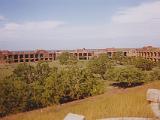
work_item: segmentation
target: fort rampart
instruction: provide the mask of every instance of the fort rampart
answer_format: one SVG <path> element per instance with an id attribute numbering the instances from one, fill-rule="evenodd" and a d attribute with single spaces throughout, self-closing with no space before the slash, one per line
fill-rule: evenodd
<path id="1" fill-rule="evenodd" d="M 57 59 L 59 55 L 63 53 L 64 52 L 68 52 L 79 60 L 88 60 L 94 57 L 98 57 L 100 54 L 104 53 L 110 57 L 112 57 L 114 53 L 118 52 L 122 52 L 124 55 L 125 56 L 142 57 L 156 62 L 159 61 L 160 61 L 160 48 L 156 48 L 151 46 L 146 46 L 148 47 L 138 48 L 115 48 L 97 49 L 88 49 L 82 48 L 84 49 L 70 50 L 43 50 L 25 51 L 16 51 L 0 50 L 0 63 L 17 63 L 42 61 L 53 61 Z"/>

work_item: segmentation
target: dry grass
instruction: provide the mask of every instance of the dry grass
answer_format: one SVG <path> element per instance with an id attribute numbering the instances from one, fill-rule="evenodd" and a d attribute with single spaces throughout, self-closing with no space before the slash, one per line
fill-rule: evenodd
<path id="1" fill-rule="evenodd" d="M 63 120 L 64 116 L 68 113 L 71 112 L 73 113 L 85 115 L 87 120 L 93 120 L 101 118 L 110 117 L 119 117 L 126 116 L 131 117 L 129 116 L 142 117 L 154 117 L 149 105 L 146 100 L 146 92 L 148 88 L 159 88 L 160 90 L 160 81 L 158 81 L 138 87 L 133 88 L 123 89 L 113 88 L 107 91 L 105 94 L 89 98 L 82 100 L 69 103 L 62 105 L 48 107 L 40 110 L 36 110 L 29 112 L 24 113 L 20 113 L 16 115 L 12 115 L 4 118 L 1 119 L 3 120 Z"/>

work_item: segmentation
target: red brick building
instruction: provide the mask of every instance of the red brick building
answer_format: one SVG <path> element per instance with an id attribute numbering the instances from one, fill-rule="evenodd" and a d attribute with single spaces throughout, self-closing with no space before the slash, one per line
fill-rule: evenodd
<path id="1" fill-rule="evenodd" d="M 38 50 L 34 50 L 36 51 L 0 51 L 0 63 L 13 63 L 28 62 L 32 62 L 41 61 L 39 60 L 44 61 L 51 61 L 55 60 L 56 55 L 54 51 Z"/>
<path id="2" fill-rule="evenodd" d="M 151 60 L 156 62 L 159 61 L 160 61 L 160 48 L 153 47 L 151 46 L 146 46 L 148 47 L 144 47 L 142 48 L 137 50 L 137 56 L 143 57 L 143 58 Z"/>
<path id="3" fill-rule="evenodd" d="M 18 63 L 29 62 L 46 61 L 53 61 L 57 59 L 60 54 L 64 52 L 68 52 L 76 57 L 77 57 L 78 60 L 88 60 L 94 57 L 98 57 L 100 54 L 104 53 L 108 55 L 110 57 L 112 57 L 114 53 L 118 52 L 119 51 L 123 52 L 124 56 L 132 56 L 136 57 L 139 56 L 144 58 L 149 59 L 156 62 L 156 61 L 160 61 L 160 48 L 155 48 L 151 46 L 147 46 L 149 47 L 137 48 L 139 49 L 131 48 L 115 48 L 97 49 L 88 49 L 82 48 L 84 49 L 70 50 L 59 50 L 51 51 L 43 50 L 25 51 L 15 51 L 1 50 L 0 53 L 0 63 Z"/>

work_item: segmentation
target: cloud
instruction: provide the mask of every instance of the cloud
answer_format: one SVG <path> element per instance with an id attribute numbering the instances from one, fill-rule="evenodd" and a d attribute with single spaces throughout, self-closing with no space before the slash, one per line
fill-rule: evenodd
<path id="1" fill-rule="evenodd" d="M 7 19 L 4 17 L 5 16 L 0 15 L 0 21 L 3 21 Z"/>
<path id="2" fill-rule="evenodd" d="M 121 9 L 112 15 L 111 20 L 110 22 L 104 25 L 97 28 L 97 27 L 91 29 L 92 33 L 94 37 L 97 35 L 97 38 L 102 38 L 102 41 L 101 39 L 97 39 L 97 44 L 106 44 L 106 47 L 109 43 L 112 46 L 124 47 L 122 46 L 129 47 L 140 46 L 152 44 L 156 46 L 160 46 L 160 40 L 159 42 L 160 36 L 160 1 L 155 1 L 157 2 L 150 2 L 139 4 L 138 6 L 134 6 L 127 8 Z M 93 29 L 96 29 L 94 32 Z"/>
<path id="3" fill-rule="evenodd" d="M 13 30 L 17 31 L 21 30 L 19 31 L 24 30 L 30 30 L 28 31 L 37 30 L 48 30 L 53 29 L 60 26 L 61 25 L 65 24 L 64 23 L 60 21 L 35 21 L 37 22 L 33 21 L 35 22 L 31 22 L 17 23 L 7 23 L 5 24 L 3 29 L 6 30 Z"/>
<path id="4" fill-rule="evenodd" d="M 127 8 L 121 9 L 118 11 L 110 18 L 111 20 L 109 23 L 96 25 L 73 25 L 72 23 L 68 23 L 61 21 L 56 21 L 52 20 L 48 21 L 36 21 L 19 23 L 13 22 L 5 23 L 3 27 L 0 28 L 0 43 L 1 41 L 0 48 L 3 49 L 35 49 L 39 48 L 48 49 L 62 49 L 69 48 L 67 49 L 78 48 L 84 48 L 82 47 L 90 48 L 94 48 L 117 47 L 141 47 L 144 45 L 150 45 L 160 46 L 160 40 L 159 42 L 160 36 L 160 0 L 155 2 L 150 2 L 139 4 L 138 6 L 134 6 Z"/>
<path id="5" fill-rule="evenodd" d="M 150 2 L 141 4 L 137 6 L 123 9 L 117 12 L 112 18 L 112 22 L 119 23 L 139 23 L 154 22 L 160 22 L 160 1 L 155 1 L 157 2 Z"/>
<path id="6" fill-rule="evenodd" d="M 126 43 L 126 46 L 128 42 L 132 43 L 136 43 L 138 45 L 136 41 L 136 40 L 141 42 L 138 43 L 150 44 L 152 43 L 155 45 L 159 45 L 160 47 L 160 42 L 158 41 L 160 38 L 160 32 L 159 34 L 160 28 L 160 1 L 153 1 L 155 2 L 150 2 L 139 4 L 138 6 L 134 6 L 127 8 L 122 9 L 118 11 L 111 17 L 111 21 L 109 25 L 110 32 L 109 32 L 113 39 L 123 39 L 121 43 Z"/>

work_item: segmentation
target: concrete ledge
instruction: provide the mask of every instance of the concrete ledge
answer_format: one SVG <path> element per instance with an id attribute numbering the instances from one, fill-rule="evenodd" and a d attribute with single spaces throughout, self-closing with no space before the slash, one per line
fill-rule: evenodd
<path id="1" fill-rule="evenodd" d="M 156 118 L 160 119 L 160 90 L 156 89 L 148 89 L 147 94 L 147 100 L 152 103 L 150 105 L 153 112 Z"/>
<path id="2" fill-rule="evenodd" d="M 64 119 L 65 120 L 85 120 L 85 117 L 84 116 L 71 113 L 68 113 Z"/>
<path id="3" fill-rule="evenodd" d="M 160 104 L 160 90 L 154 89 L 148 89 L 147 94 L 147 100 L 151 102 L 159 102 Z"/>
<path id="4" fill-rule="evenodd" d="M 98 120 L 153 120 L 150 118 L 144 118 L 132 117 L 123 117 L 119 118 L 112 118 L 100 119 Z"/>
<path id="5" fill-rule="evenodd" d="M 156 118 L 160 118 L 160 103 L 153 103 L 152 101 L 151 106 L 151 108 Z"/>

